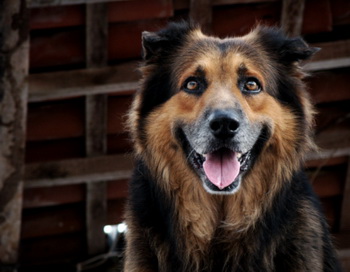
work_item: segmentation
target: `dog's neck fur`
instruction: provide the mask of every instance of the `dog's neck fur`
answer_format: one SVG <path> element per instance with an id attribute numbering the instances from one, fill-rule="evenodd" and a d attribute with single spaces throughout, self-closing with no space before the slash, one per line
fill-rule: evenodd
<path id="1" fill-rule="evenodd" d="M 290 176 L 297 170 L 295 161 L 288 163 L 289 159 L 281 160 L 271 170 L 271 165 L 266 165 L 270 156 L 274 157 L 284 155 L 286 159 L 292 156 L 297 159 L 296 153 L 291 154 L 290 146 L 275 148 L 275 145 L 268 145 L 264 150 L 264 160 L 257 160 L 253 169 L 243 180 L 240 190 L 232 195 L 217 195 L 209 194 L 204 188 L 200 180 L 193 171 L 188 171 L 186 161 L 179 157 L 184 155 L 177 151 L 172 154 L 172 159 L 168 160 L 160 157 L 155 161 L 156 155 L 153 151 L 147 161 L 157 164 L 149 164 L 150 169 L 155 169 L 158 176 L 154 177 L 157 184 L 164 192 L 170 192 L 169 198 L 177 208 L 175 216 L 178 230 L 185 235 L 181 236 L 187 238 L 182 241 L 178 241 L 184 253 L 184 263 L 196 266 L 194 272 L 199 267 L 201 262 L 209 252 L 213 240 L 221 239 L 216 234 L 225 233 L 225 239 L 228 235 L 231 241 L 240 241 L 255 225 L 258 219 L 269 208 L 268 204 L 274 203 L 271 199 L 275 197 L 286 180 L 290 180 Z M 238 246 L 236 254 L 241 254 Z M 184 169 L 182 176 L 179 169 Z M 273 173 L 284 173 L 279 175 Z"/>

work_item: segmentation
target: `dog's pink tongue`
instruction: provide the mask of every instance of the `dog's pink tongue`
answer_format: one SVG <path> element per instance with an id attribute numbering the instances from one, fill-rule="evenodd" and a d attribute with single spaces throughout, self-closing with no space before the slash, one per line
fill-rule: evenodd
<path id="1" fill-rule="evenodd" d="M 232 184 L 238 175 L 239 174 L 240 166 L 236 153 L 230 150 L 219 150 L 213 153 L 207 154 L 206 159 L 203 165 L 204 170 L 206 175 L 210 181 L 220 189 L 222 189 Z"/>

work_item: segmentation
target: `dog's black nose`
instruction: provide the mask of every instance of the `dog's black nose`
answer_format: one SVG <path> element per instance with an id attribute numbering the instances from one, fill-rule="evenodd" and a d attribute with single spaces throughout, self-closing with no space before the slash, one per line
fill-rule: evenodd
<path id="1" fill-rule="evenodd" d="M 233 111 L 219 110 L 215 110 L 217 111 L 212 112 L 209 117 L 209 126 L 210 130 L 215 137 L 219 139 L 224 140 L 230 138 L 232 138 L 239 129 L 240 124 L 239 121 L 238 114 Z"/>

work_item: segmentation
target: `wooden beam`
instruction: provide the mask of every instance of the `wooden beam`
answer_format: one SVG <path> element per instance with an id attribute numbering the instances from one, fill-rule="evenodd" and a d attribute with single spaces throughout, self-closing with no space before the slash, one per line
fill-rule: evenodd
<path id="1" fill-rule="evenodd" d="M 290 36 L 297 36 L 301 34 L 301 32 L 303 21 L 303 16 L 305 4 L 305 0 L 283 0 L 282 6 L 281 23 L 281 27 L 286 34 Z"/>
<path id="2" fill-rule="evenodd" d="M 340 148 L 326 149 L 310 153 L 307 155 L 306 159 L 311 161 L 312 160 L 316 160 L 329 159 L 333 158 L 346 156 L 350 155 L 350 147 L 343 147 L 345 148 Z"/>
<path id="3" fill-rule="evenodd" d="M 131 176 L 133 166 L 132 159 L 126 155 L 108 155 L 102 156 L 74 159 L 71 159 L 59 161 L 45 162 L 27 164 L 25 168 L 25 179 L 24 188 L 34 188 L 58 186 L 72 184 L 95 183 L 101 180 L 108 181 L 127 179 Z"/>
<path id="4" fill-rule="evenodd" d="M 138 87 L 139 74 L 137 72 L 138 62 L 133 61 L 111 67 L 95 68 L 91 68 L 79 70 L 36 74 L 29 75 L 29 102 L 38 102 L 53 99 L 59 99 L 86 95 L 116 93 L 123 93 L 134 90 Z"/>
<path id="5" fill-rule="evenodd" d="M 341 208 L 340 225 L 340 232 L 349 232 L 350 230 L 350 215 L 349 211 L 350 203 L 350 152 L 349 154 L 349 158 L 348 162 L 347 173 L 344 187 L 342 204 Z"/>
<path id="6" fill-rule="evenodd" d="M 1 35 L 0 42 L 0 232 L 1 236 L 0 241 L 0 271 L 15 271 L 15 266 L 18 260 L 18 251 L 20 235 L 23 179 L 24 159 L 25 133 L 27 99 L 27 88 L 26 79 L 28 72 L 29 45 L 28 18 L 28 13 L 25 0 L 4 0 L 0 2 L 0 31 Z"/>
<path id="7" fill-rule="evenodd" d="M 350 40 L 339 40 L 341 41 L 328 42 L 312 44 L 313 48 L 314 46 L 322 49 L 313 57 L 312 62 L 305 64 L 304 68 L 309 71 L 327 70 L 331 69 L 338 68 L 350 67 Z"/>
<path id="8" fill-rule="evenodd" d="M 276 2 L 279 0 L 212 0 L 212 5 L 215 6 L 225 5 L 238 4 L 242 4 L 261 3 L 272 2 Z M 187 0 L 177 0 L 175 1 L 174 2 L 174 8 L 175 10 L 184 9 L 188 9 L 190 5 L 189 1 Z"/>
<path id="9" fill-rule="evenodd" d="M 121 1 L 134 1 L 132 0 L 27 0 L 29 8 L 43 7 L 50 6 L 58 6 L 69 5 L 86 4 L 103 3 Z"/>
<path id="10" fill-rule="evenodd" d="M 189 15 L 191 20 L 195 23 L 199 24 L 203 32 L 210 34 L 212 31 L 212 0 L 190 0 L 190 6 Z"/>
<path id="11" fill-rule="evenodd" d="M 345 58 L 350 56 L 350 40 L 341 40 L 337 41 L 319 43 L 315 43 L 311 46 L 320 48 L 322 49 L 313 56 L 313 61 L 321 61 L 328 60 Z"/>
<path id="12" fill-rule="evenodd" d="M 343 58 L 332 59 L 328 60 L 318 61 L 311 62 L 305 65 L 304 67 L 306 71 L 313 71 L 328 70 L 337 68 L 341 68 L 350 67 L 350 57 L 347 57 Z"/>
<path id="13" fill-rule="evenodd" d="M 100 181 L 95 183 L 87 183 L 86 200 L 86 221 L 87 237 L 88 255 L 95 255 L 103 253 L 106 247 L 106 238 L 103 229 L 107 221 L 107 190 L 106 181 L 100 179 Z M 86 62 L 88 68 L 102 67 L 107 65 L 108 58 L 107 54 L 108 46 L 108 12 L 106 3 L 86 4 Z M 86 112 L 85 120 L 86 124 L 86 155 L 92 157 L 105 154 L 107 150 L 107 94 L 99 94 L 97 95 L 88 95 L 85 102 Z"/>

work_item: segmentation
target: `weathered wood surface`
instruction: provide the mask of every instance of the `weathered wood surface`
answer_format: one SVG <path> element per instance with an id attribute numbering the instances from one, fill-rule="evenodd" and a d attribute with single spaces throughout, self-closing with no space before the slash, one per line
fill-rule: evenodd
<path id="1" fill-rule="evenodd" d="M 69 5 L 86 4 L 102 3 L 100 2 L 106 3 L 106 2 L 125 1 L 134 1 L 132 0 L 27 0 L 29 8 L 39 7 L 52 6 Z"/>
<path id="2" fill-rule="evenodd" d="M 88 255 L 95 255 L 103 253 L 106 247 L 106 238 L 103 231 L 104 224 L 106 226 L 107 210 L 107 190 L 106 181 L 101 179 L 99 182 L 86 184 L 86 223 L 87 239 Z M 108 41 L 108 18 L 107 5 L 104 3 L 86 4 L 86 66 L 89 68 L 102 67 L 107 64 L 108 57 L 107 53 Z M 105 154 L 107 150 L 107 94 L 99 94 L 97 95 L 90 95 L 86 96 L 85 104 L 86 140 L 85 138 L 86 148 L 86 155 L 92 157 Z"/>
<path id="3" fill-rule="evenodd" d="M 234 4 L 249 4 L 253 3 L 272 2 L 276 2 L 279 0 L 213 0 L 211 1 L 213 6 L 227 5 Z M 190 1 L 186 0 L 175 0 L 174 3 L 174 9 L 178 10 L 179 9 L 186 9 L 190 7 Z"/>
<path id="4" fill-rule="evenodd" d="M 102 156 L 76 159 L 72 159 L 42 163 L 37 163 L 27 164 L 25 168 L 25 179 L 24 188 L 35 188 L 56 186 L 72 184 L 93 183 L 101 180 L 110 181 L 130 178 L 133 165 L 132 159 L 126 155 L 108 155 Z"/>
<path id="5" fill-rule="evenodd" d="M 97 68 L 91 68 L 80 70 L 56 72 L 49 73 L 35 74 L 30 75 L 29 80 L 29 102 L 38 102 L 53 99 L 59 99 L 87 95 L 113 93 L 126 93 L 136 89 L 138 85 L 139 73 L 137 72 L 138 62 L 133 61 L 109 67 Z"/>
<path id="6" fill-rule="evenodd" d="M 212 0 L 190 0 L 189 15 L 190 19 L 197 24 L 201 26 L 202 31 L 207 34 L 210 34 L 212 31 Z"/>
<path id="7" fill-rule="evenodd" d="M 304 14 L 305 0 L 283 0 L 282 3 L 281 25 L 282 30 L 288 35 L 291 36 L 297 36 L 301 34 L 302 27 Z"/>
<path id="8" fill-rule="evenodd" d="M 71 185 L 65 185 L 50 187 L 44 187 L 28 188 L 24 191 L 23 204 L 23 209 L 37 208 L 44 207 L 53 207 L 62 205 L 71 204 L 83 203 L 85 201 L 86 195 L 85 197 L 86 191 L 85 184 L 75 184 Z M 124 199 L 127 197 L 128 185 L 128 179 L 120 179 L 107 182 L 107 199 Z"/>
<path id="9" fill-rule="evenodd" d="M 21 218 L 22 198 L 23 176 L 24 154 L 27 87 L 25 79 L 28 73 L 28 36 L 27 19 L 28 17 L 25 0 L 4 0 L 0 2 L 0 117 L 0 235 L 0 271 L 16 271 L 10 267 L 5 268 L 5 265 L 15 265 L 18 257 L 18 249 L 20 236 Z"/>
<path id="10" fill-rule="evenodd" d="M 350 232 L 350 215 L 349 211 L 350 203 L 350 152 L 349 155 L 347 171 L 347 174 L 345 179 L 345 183 L 343 191 L 343 196 L 341 212 L 340 223 L 340 231 L 343 232 Z"/>

